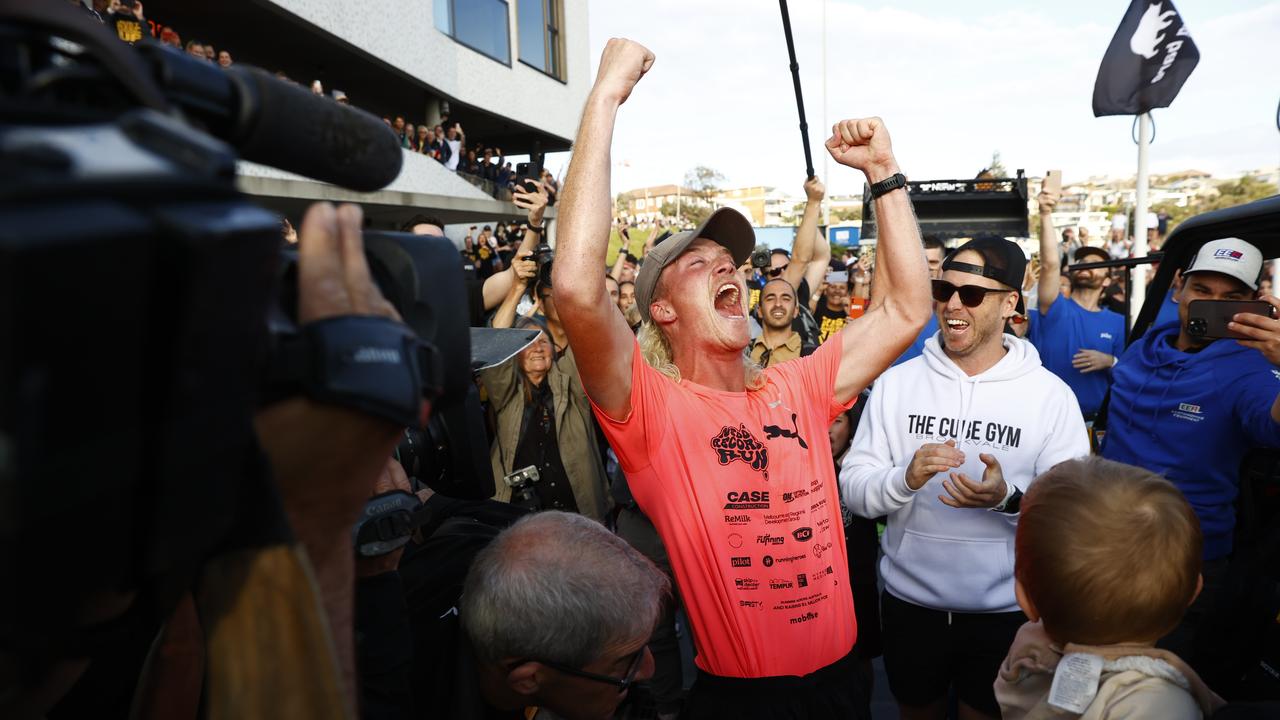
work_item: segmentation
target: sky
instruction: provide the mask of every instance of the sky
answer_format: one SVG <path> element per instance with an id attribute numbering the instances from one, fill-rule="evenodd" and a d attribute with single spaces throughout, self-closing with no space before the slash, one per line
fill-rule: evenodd
<path id="1" fill-rule="evenodd" d="M 1130 136 L 1133 117 L 1092 117 L 1092 89 L 1100 61 L 1128 5 L 1127 0 L 1065 0 L 1054 2 L 1018 0 L 903 0 L 882 4 L 833 0 L 790 0 L 789 6 L 816 170 L 832 194 L 861 193 L 862 174 L 827 161 L 823 142 L 839 119 L 877 115 L 885 119 L 902 171 L 913 180 L 972 177 L 999 151 L 1006 168 L 1038 175 L 1051 168 L 1062 170 L 1067 183 L 1096 175 L 1133 175 L 1138 150 Z M 804 162 L 778 2 L 771 0 L 589 0 L 589 19 L 592 78 L 609 37 L 628 37 L 650 47 L 657 60 L 620 112 L 613 149 L 613 192 L 680 181 L 689 168 L 705 164 L 726 176 L 725 186 L 769 185 L 802 196 Z M 1280 91 L 1280 1 L 1179 0 L 1176 4 L 1201 54 L 1200 62 L 1170 109 L 1153 111 L 1157 133 L 1149 154 L 1152 173 L 1198 168 L 1222 177 L 1280 163 L 1280 137 L 1276 117 Z M 546 166 L 559 173 L 569 154 L 549 155 Z M 827 57 L 825 111 L 822 53 L 824 32 Z"/>

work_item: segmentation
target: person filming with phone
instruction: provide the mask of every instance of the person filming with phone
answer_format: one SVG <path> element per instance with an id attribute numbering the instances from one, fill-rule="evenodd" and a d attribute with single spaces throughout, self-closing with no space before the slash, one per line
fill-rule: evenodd
<path id="1" fill-rule="evenodd" d="M 1183 272 L 1174 296 L 1178 310 L 1177 321 L 1157 325 L 1128 347 L 1115 366 L 1107 429 L 1101 449 L 1104 458 L 1143 467 L 1166 477 L 1182 491 L 1194 510 L 1203 530 L 1204 590 L 1179 626 L 1161 645 L 1177 653 L 1186 653 L 1192 636 L 1224 583 L 1236 522 L 1235 511 L 1241 462 L 1253 447 L 1280 445 L 1280 320 L 1274 318 L 1280 302 L 1275 296 L 1257 297 L 1264 257 L 1258 248 L 1239 238 L 1221 238 L 1204 244 Z"/>

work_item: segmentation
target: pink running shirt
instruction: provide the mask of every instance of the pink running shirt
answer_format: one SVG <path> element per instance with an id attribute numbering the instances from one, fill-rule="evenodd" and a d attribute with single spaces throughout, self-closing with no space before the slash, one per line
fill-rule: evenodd
<path id="1" fill-rule="evenodd" d="M 633 349 L 631 415 L 624 421 L 613 420 L 592 403 L 596 415 L 627 476 L 629 487 L 640 507 L 653 522 L 666 547 L 694 633 L 699 668 L 719 676 L 747 678 L 809 674 L 846 656 L 856 640 L 856 624 L 850 588 L 838 492 L 828 433 L 829 424 L 853 402 L 841 406 L 833 397 L 842 343 L 824 343 L 813 355 L 768 368 L 763 390 L 726 393 L 689 382 L 677 383 L 645 364 L 638 345 Z"/>

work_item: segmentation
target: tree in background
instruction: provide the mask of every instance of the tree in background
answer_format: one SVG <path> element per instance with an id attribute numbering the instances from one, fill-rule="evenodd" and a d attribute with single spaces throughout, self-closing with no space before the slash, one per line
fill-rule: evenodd
<path id="1" fill-rule="evenodd" d="M 994 150 L 992 156 L 990 163 L 987 169 L 990 173 L 992 177 L 999 178 L 1009 177 L 1009 173 L 1003 164 L 1000 151 Z"/>
<path id="2" fill-rule="evenodd" d="M 1234 180 L 1227 181 L 1217 185 L 1218 195 L 1205 199 L 1198 199 L 1182 208 L 1171 202 L 1161 203 L 1152 207 L 1152 212 L 1168 216 L 1168 231 L 1170 232 L 1181 222 L 1190 217 L 1207 212 L 1242 205 L 1277 194 L 1276 185 L 1245 176 Z"/>
<path id="3" fill-rule="evenodd" d="M 693 193 L 697 197 L 709 208 L 712 206 L 714 197 L 720 190 L 720 185 L 725 179 L 723 175 L 714 169 L 704 166 L 697 166 L 686 173 L 684 183 Z"/>

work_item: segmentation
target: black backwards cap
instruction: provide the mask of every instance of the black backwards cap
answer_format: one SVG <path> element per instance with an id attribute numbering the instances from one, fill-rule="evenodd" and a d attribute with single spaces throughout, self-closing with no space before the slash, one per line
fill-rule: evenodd
<path id="1" fill-rule="evenodd" d="M 1022 249 L 1016 243 L 1002 238 L 990 237 L 971 240 L 949 254 L 942 266 L 943 271 L 955 270 L 993 279 L 1007 286 L 1010 290 L 1018 292 L 1017 310 L 1018 314 L 1025 314 L 1025 306 L 1021 291 L 1026 269 L 1026 258 Z M 956 257 L 966 250 L 976 252 L 983 257 L 983 265 L 978 265 L 956 261 Z"/>

